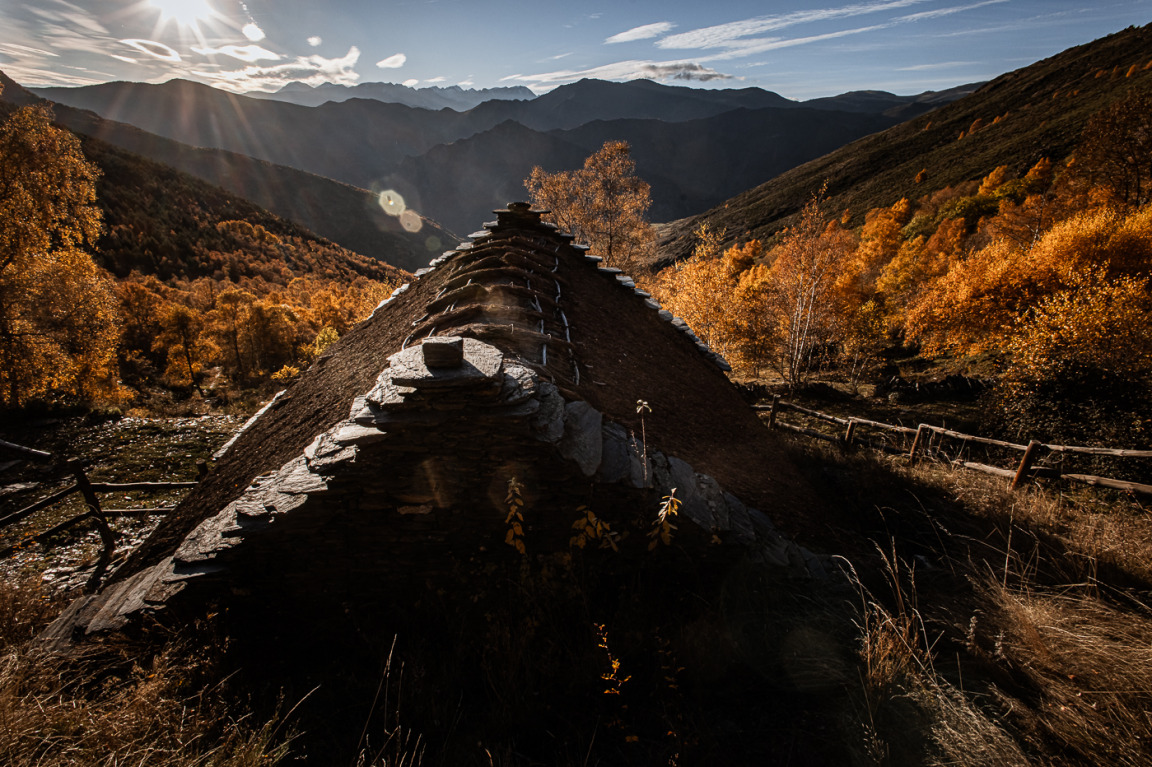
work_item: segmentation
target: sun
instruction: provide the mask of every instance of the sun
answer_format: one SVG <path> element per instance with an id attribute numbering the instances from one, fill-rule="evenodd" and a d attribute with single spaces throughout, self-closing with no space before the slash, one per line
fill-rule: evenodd
<path id="1" fill-rule="evenodd" d="M 149 4 L 161 13 L 161 23 L 171 20 L 183 27 L 197 28 L 200 22 L 207 21 L 218 15 L 216 11 L 207 0 L 148 0 Z"/>

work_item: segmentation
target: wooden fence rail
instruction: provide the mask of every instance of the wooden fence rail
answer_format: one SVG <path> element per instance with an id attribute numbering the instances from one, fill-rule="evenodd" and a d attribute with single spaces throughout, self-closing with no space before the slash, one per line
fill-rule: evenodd
<path id="1" fill-rule="evenodd" d="M 74 477 L 75 483 L 30 505 L 0 517 L 0 530 L 58 503 L 77 492 L 84 496 L 86 511 L 31 537 L 32 541 L 44 543 L 56 535 L 87 521 L 94 523 L 101 537 L 102 549 L 98 562 L 85 587 L 89 593 L 96 590 L 114 555 L 116 534 L 109 527 L 108 518 L 170 513 L 174 507 L 164 507 L 149 509 L 102 509 L 97 494 L 103 492 L 154 491 L 193 488 L 198 482 L 162 482 L 94 483 L 89 480 L 79 461 L 72 460 L 59 463 L 60 470 Z M 43 463 L 54 463 L 58 460 L 52 454 L 0 440 L 0 455 Z M 24 542 L 0 550 L 0 558 L 11 556 Z M 201 479 L 207 472 L 207 463 L 198 460 L 197 469 Z"/>
<path id="2" fill-rule="evenodd" d="M 1036 462 L 1046 453 L 1073 454 L 1128 458 L 1152 458 L 1152 451 L 1057 445 L 1052 445 L 1033 440 L 1026 445 L 963 433 L 930 424 L 921 424 L 915 429 L 857 417 L 843 418 L 787 402 L 775 397 L 771 405 L 753 406 L 757 410 L 769 412 L 768 427 L 789 431 L 847 447 L 856 444 L 862 444 L 892 453 L 906 454 L 911 462 L 932 450 L 930 443 L 934 434 L 937 438 L 936 453 L 945 438 L 961 440 L 961 450 L 972 445 L 995 447 L 1023 453 L 1015 468 L 1005 468 L 959 459 L 950 462 L 956 466 L 1010 479 L 1013 490 L 1038 477 L 1070 480 L 1096 486 L 1152 496 L 1152 485 L 1106 477 L 1073 473 L 1063 473 L 1054 467 L 1036 466 Z M 779 414 L 785 411 L 793 411 L 817 420 L 846 427 L 842 434 L 836 435 L 779 420 Z M 909 449 L 862 437 L 856 431 L 861 426 L 897 433 L 903 438 L 912 436 L 912 443 Z"/>

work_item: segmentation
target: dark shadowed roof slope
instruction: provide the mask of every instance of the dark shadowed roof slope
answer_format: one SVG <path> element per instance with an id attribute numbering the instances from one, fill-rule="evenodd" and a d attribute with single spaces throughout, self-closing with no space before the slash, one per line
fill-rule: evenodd
<path id="1" fill-rule="evenodd" d="M 610 269 L 519 202 L 397 291 L 364 322 L 334 345 L 239 434 L 209 475 L 117 573 L 101 595 L 74 605 L 57 629 L 119 629 L 133 614 L 164 609 L 178 592 L 187 606 L 231 590 L 263 606 L 294 593 L 366 593 L 433 563 L 517 543 L 504 513 L 513 485 L 537 512 L 529 526 L 528 545 L 554 550 L 568 546 L 573 514 L 588 504 L 606 520 L 632 520 L 638 532 L 652 523 L 636 514 L 673 489 L 705 542 L 750 546 L 771 562 L 815 575 L 823 570 L 820 560 L 776 532 L 801 533 L 815 511 L 809 489 L 724 373 L 727 364 L 617 269 Z M 306 561 L 295 576 L 282 563 Z"/>

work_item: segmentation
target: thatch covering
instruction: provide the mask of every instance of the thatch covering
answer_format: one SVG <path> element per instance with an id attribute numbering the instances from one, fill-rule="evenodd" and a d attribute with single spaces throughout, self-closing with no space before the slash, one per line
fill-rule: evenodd
<path id="1" fill-rule="evenodd" d="M 660 498 L 674 489 L 683 506 L 683 541 L 714 549 L 736 546 L 802 577 L 822 575 L 821 561 L 776 531 L 794 536 L 812 511 L 809 491 L 723 371 L 725 363 L 617 270 L 607 269 L 523 204 L 513 204 L 471 241 L 437 259 L 322 356 L 305 374 L 246 427 L 204 480 L 98 594 L 75 603 L 49 633 L 55 641 L 133 626 L 154 615 L 169 621 L 189 621 L 208 611 L 208 603 L 271 620 L 286 610 L 314 616 L 365 615 L 415 584 L 431 582 L 466 561 L 564 549 L 571 544 L 573 521 L 590 510 L 620 533 L 632 529 L 640 552 Z"/>

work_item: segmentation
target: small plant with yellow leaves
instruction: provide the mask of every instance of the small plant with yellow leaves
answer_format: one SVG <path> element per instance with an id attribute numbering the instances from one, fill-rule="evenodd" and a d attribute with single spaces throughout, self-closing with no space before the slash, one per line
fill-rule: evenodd
<path id="1" fill-rule="evenodd" d="M 600 676 L 606 683 L 604 695 L 620 695 L 623 685 L 630 680 L 631 676 L 621 676 L 621 661 L 614 656 L 609 646 L 607 631 L 605 624 L 593 624 L 596 630 L 598 639 L 598 646 L 605 651 L 608 660 L 609 670 Z"/>
<path id="2" fill-rule="evenodd" d="M 598 542 L 600 548 L 610 548 L 614 551 L 619 551 L 617 543 L 621 537 L 619 533 L 612 531 L 608 523 L 600 519 L 586 505 L 582 505 L 576 510 L 582 514 L 572 526 L 575 533 L 570 539 L 569 545 L 583 549 L 591 542 Z"/>
<path id="3" fill-rule="evenodd" d="M 515 476 L 507 481 L 507 493 L 505 501 L 508 509 L 508 513 L 504 521 L 508 528 L 505 540 L 506 544 L 516 549 L 522 556 L 526 556 L 526 547 L 524 543 L 523 514 L 524 501 L 522 495 L 523 486 Z"/>
<path id="4" fill-rule="evenodd" d="M 648 550 L 653 551 L 662 543 L 666 546 L 671 545 L 673 531 L 677 529 L 676 525 L 672 523 L 671 518 L 677 516 L 681 501 L 675 497 L 676 488 L 672 488 L 669 494 L 663 498 L 656 521 L 647 535 L 650 539 Z"/>

